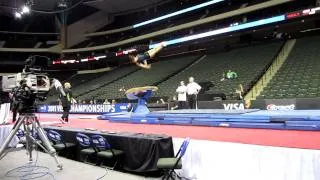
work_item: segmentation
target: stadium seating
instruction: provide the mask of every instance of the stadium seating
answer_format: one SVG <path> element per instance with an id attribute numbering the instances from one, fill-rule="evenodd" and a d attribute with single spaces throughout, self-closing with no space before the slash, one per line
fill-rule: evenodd
<path id="1" fill-rule="evenodd" d="M 87 83 L 92 80 L 96 78 L 100 77 L 105 73 L 88 73 L 84 74 L 75 74 L 75 75 L 70 77 L 67 81 L 71 83 L 73 87 L 75 87 L 85 83 Z"/>
<path id="2" fill-rule="evenodd" d="M 109 72 L 103 73 L 98 73 L 98 75 L 93 74 L 94 78 L 90 75 L 92 79 L 88 80 L 84 83 L 77 84 L 76 88 L 74 88 L 74 96 L 77 96 L 89 91 L 91 91 L 93 90 L 109 83 L 135 71 L 138 69 L 136 66 L 128 66 L 126 67 L 118 68 Z M 89 74 L 84 74 L 82 75 L 77 75 L 77 76 L 74 80 L 78 78 L 79 78 L 79 76 L 83 77 L 88 76 L 88 75 Z M 84 78 L 87 79 L 88 77 Z"/>
<path id="3" fill-rule="evenodd" d="M 52 74 L 54 78 L 55 77 L 64 82 L 69 82 L 72 84 L 73 90 L 73 96 L 76 97 L 88 92 L 93 91 L 98 88 L 112 82 L 133 72 L 139 69 L 135 66 L 127 66 L 125 67 L 120 67 L 108 72 L 95 73 L 83 74 L 76 74 L 72 76 L 69 76 L 69 79 L 65 79 L 61 78 L 56 74 Z M 59 95 L 56 91 L 50 91 L 49 95 L 48 93 L 48 98 L 46 102 L 47 103 L 55 102 Z"/>
<path id="4" fill-rule="evenodd" d="M 90 83 L 93 79 L 100 77 L 104 75 L 104 73 L 97 73 L 83 74 L 79 74 L 69 75 L 67 79 L 66 77 L 64 76 L 69 74 L 67 73 L 60 73 L 60 75 L 55 72 L 50 74 L 51 76 L 51 77 L 59 79 L 62 83 L 65 82 L 70 82 L 74 90 L 73 90 L 76 94 L 80 92 L 84 91 L 81 87 L 82 84 Z M 59 95 L 57 91 L 50 91 L 48 95 L 48 99 L 47 99 L 46 103 L 55 102 L 57 98 L 58 100 Z M 89 89 L 90 87 L 88 86 L 85 88 Z M 77 87 L 80 86 L 80 88 Z"/>
<path id="5" fill-rule="evenodd" d="M 216 54 L 209 54 L 202 59 L 185 69 L 190 64 L 199 58 L 199 56 L 181 57 L 173 59 L 160 61 L 152 64 L 152 70 L 147 70 L 141 69 L 139 70 L 134 66 L 119 68 L 103 75 L 101 73 L 88 75 L 77 75 L 70 79 L 74 86 L 74 95 L 79 99 L 106 99 L 104 98 L 112 99 L 125 98 L 124 92 L 119 89 L 127 89 L 139 86 L 153 85 L 157 85 L 159 89 L 154 96 L 161 97 L 172 97 L 181 80 L 187 81 L 190 76 L 195 77 L 196 81 L 201 84 L 210 83 L 214 85 L 204 92 L 208 94 L 223 93 L 230 96 L 228 98 L 234 98 L 235 90 L 240 83 L 246 88 L 251 85 L 253 81 L 257 79 L 264 69 L 271 62 L 278 51 L 282 47 L 282 42 L 274 42 L 269 44 L 251 46 L 235 49 L 227 52 L 223 52 Z M 222 74 L 227 72 L 229 69 L 238 73 L 238 78 L 233 80 L 227 80 L 221 81 Z"/>
<path id="6" fill-rule="evenodd" d="M 198 83 L 212 82 L 213 86 L 205 93 L 224 93 L 227 95 L 234 94 L 236 87 L 241 83 L 244 87 L 244 88 L 257 78 L 262 71 L 272 60 L 281 46 L 281 42 L 272 43 L 264 45 L 260 45 L 242 48 L 216 54 L 209 54 L 203 59 L 199 62 L 187 70 L 182 72 L 162 83 L 158 85 L 159 89 L 157 93 L 158 96 L 173 96 L 177 87 L 182 80 L 187 81 L 189 76 L 193 76 Z M 238 78 L 233 80 L 227 80 L 221 81 L 222 74 L 227 72 L 229 69 L 238 73 Z"/>
<path id="7" fill-rule="evenodd" d="M 152 70 L 147 70 L 141 69 L 133 73 L 114 82 L 95 90 L 80 96 L 77 98 L 84 99 L 92 99 L 90 98 L 102 99 L 109 98 L 107 99 L 120 98 L 124 98 L 125 96 L 123 91 L 119 91 L 121 88 L 128 89 L 140 86 L 155 85 L 159 82 L 170 76 L 174 73 L 183 69 L 192 62 L 197 59 L 198 56 L 190 56 L 184 57 L 176 58 L 168 60 L 163 60 L 156 62 L 152 64 Z"/>
<path id="8" fill-rule="evenodd" d="M 51 78 L 55 78 L 61 81 L 62 82 L 63 82 L 70 78 L 71 77 L 75 76 L 76 72 L 77 71 L 51 71 L 49 74 L 49 75 Z"/>
<path id="9" fill-rule="evenodd" d="M 285 98 L 293 98 L 316 97 L 320 97 L 320 73 L 319 75 L 320 67 L 319 54 L 320 40 L 320 36 L 316 37 L 311 37 L 303 38 L 298 40 L 294 48 L 289 56 L 286 61 L 273 78 L 265 88 L 258 98 L 274 99 Z"/>

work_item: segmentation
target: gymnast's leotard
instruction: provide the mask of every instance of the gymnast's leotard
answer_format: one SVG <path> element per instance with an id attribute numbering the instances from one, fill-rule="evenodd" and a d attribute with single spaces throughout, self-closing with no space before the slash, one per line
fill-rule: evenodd
<path id="1" fill-rule="evenodd" d="M 140 63 L 144 63 L 142 62 L 147 61 L 151 59 L 151 58 L 148 52 L 144 52 L 146 53 L 140 54 L 137 55 L 138 59 L 138 61 L 136 62 Z"/>

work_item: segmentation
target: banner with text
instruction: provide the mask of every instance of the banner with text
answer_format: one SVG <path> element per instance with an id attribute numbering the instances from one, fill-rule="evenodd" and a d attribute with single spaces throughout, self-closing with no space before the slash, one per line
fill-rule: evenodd
<path id="1" fill-rule="evenodd" d="M 113 105 L 93 104 L 95 105 L 72 105 L 71 108 L 70 113 L 83 114 L 96 114 L 111 113 L 127 111 L 128 109 L 129 104 L 127 103 L 118 103 L 114 105 Z M 38 112 L 43 113 L 62 113 L 63 111 L 62 106 L 58 105 L 39 105 L 38 108 Z"/>
<path id="2" fill-rule="evenodd" d="M 304 110 L 311 110 L 320 109 L 320 98 L 300 98 L 298 99 L 261 99 L 255 100 L 249 101 L 251 100 L 245 101 L 237 100 L 231 101 L 233 100 L 219 101 L 199 101 L 198 104 L 199 109 L 215 109 L 234 110 L 255 109 L 267 110 L 276 111 L 283 111 Z"/>

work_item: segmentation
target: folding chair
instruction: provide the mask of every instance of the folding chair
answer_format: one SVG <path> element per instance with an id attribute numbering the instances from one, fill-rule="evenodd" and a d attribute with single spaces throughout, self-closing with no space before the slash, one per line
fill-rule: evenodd
<path id="1" fill-rule="evenodd" d="M 64 141 L 62 135 L 56 131 L 52 130 L 49 130 L 48 132 L 48 136 L 49 140 L 53 141 L 53 146 L 56 150 L 58 154 L 59 153 L 64 150 L 66 150 L 66 155 L 68 158 L 68 154 L 67 150 L 71 149 L 69 148 L 73 148 L 77 145 L 73 143 L 68 143 Z"/>
<path id="2" fill-rule="evenodd" d="M 80 161 L 85 162 L 87 162 L 88 157 L 89 157 L 97 153 L 97 152 L 93 146 L 92 141 L 90 137 L 82 133 L 77 133 L 76 135 L 76 139 L 79 145 L 82 149 L 80 151 Z M 81 158 L 84 156 L 84 159 Z"/>
<path id="3" fill-rule="evenodd" d="M 17 136 L 19 140 L 18 144 L 23 145 L 18 147 L 24 147 L 25 149 L 26 143 L 25 133 L 24 130 L 20 129 L 18 129 L 17 133 L 16 131 L 16 136 Z"/>
<path id="4" fill-rule="evenodd" d="M 160 158 L 157 163 L 157 167 L 158 169 L 162 169 L 164 172 L 164 176 L 161 178 L 166 180 L 170 179 L 174 179 L 172 175 L 175 174 L 174 170 L 177 169 L 181 169 L 182 167 L 182 163 L 181 159 L 184 155 L 188 146 L 190 139 L 191 138 L 186 138 L 183 142 L 178 152 L 175 157 L 171 158 Z"/>
<path id="5" fill-rule="evenodd" d="M 24 130 L 20 129 L 19 128 L 16 134 L 16 135 L 18 138 L 20 143 L 25 144 L 26 140 L 25 139 L 25 135 Z"/>
<path id="6" fill-rule="evenodd" d="M 116 161 L 113 166 L 112 169 L 112 170 L 115 169 L 121 156 L 122 156 L 124 155 L 124 151 L 116 149 L 113 149 L 107 140 L 107 139 L 100 135 L 95 135 L 91 136 L 93 144 L 98 151 L 97 153 L 97 157 L 99 158 L 113 160 L 111 159 L 115 159 Z"/>
<path id="7" fill-rule="evenodd" d="M 30 132 L 32 137 L 36 140 L 36 142 L 42 145 L 42 141 L 40 137 L 39 136 L 38 132 L 36 131 L 31 130 Z"/>
<path id="8" fill-rule="evenodd" d="M 26 143 L 25 131 L 21 129 L 18 129 L 17 133 L 16 134 L 19 140 L 19 143 L 23 144 L 24 146 Z M 41 141 L 39 137 L 37 132 L 33 132 L 31 129 L 30 133 L 31 133 L 30 135 L 39 143 L 41 143 Z"/>

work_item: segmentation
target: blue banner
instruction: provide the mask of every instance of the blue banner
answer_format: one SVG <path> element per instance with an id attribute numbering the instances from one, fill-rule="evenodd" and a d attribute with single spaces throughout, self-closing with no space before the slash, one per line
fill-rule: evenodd
<path id="1" fill-rule="evenodd" d="M 70 113 L 81 114 L 100 114 L 109 113 L 122 112 L 126 112 L 128 109 L 129 104 L 127 103 L 118 103 L 114 105 L 92 104 L 94 105 L 85 104 L 87 105 L 72 105 L 71 108 Z M 62 106 L 58 105 L 39 105 L 38 108 L 38 112 L 43 113 L 62 113 L 63 111 Z"/>

